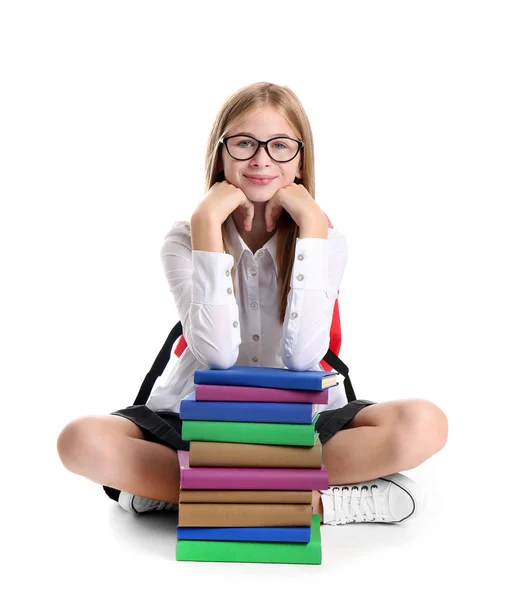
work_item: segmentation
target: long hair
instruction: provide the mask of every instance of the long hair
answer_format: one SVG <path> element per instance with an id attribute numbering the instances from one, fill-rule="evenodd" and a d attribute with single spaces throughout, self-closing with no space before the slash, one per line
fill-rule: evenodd
<path id="1" fill-rule="evenodd" d="M 298 139 L 303 141 L 304 145 L 300 151 L 302 178 L 295 178 L 295 183 L 302 184 L 313 198 L 315 198 L 314 152 L 312 132 L 308 118 L 300 101 L 294 92 L 287 87 L 267 82 L 258 82 L 241 88 L 228 97 L 218 112 L 208 139 L 205 162 L 205 193 L 216 183 L 225 180 L 221 159 L 222 146 L 219 142 L 222 136 L 226 135 L 252 111 L 264 108 L 272 108 L 280 112 L 290 125 Z M 280 323 L 284 322 L 288 294 L 290 289 L 290 281 L 298 231 L 298 226 L 284 208 L 277 224 L 277 259 L 279 270 L 279 279 L 281 283 L 280 312 Z M 225 252 L 229 253 L 226 229 L 226 224 L 222 223 L 222 238 Z M 234 265 L 230 273 L 233 275 Z"/>

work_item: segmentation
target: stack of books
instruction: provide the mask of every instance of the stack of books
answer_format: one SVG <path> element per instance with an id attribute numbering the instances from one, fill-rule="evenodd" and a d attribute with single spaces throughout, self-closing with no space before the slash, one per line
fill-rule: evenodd
<path id="1" fill-rule="evenodd" d="M 322 447 L 315 429 L 318 405 L 328 404 L 328 388 L 337 384 L 337 372 L 303 371 L 264 367 L 234 366 L 229 369 L 197 369 L 194 374 L 195 391 L 187 395 L 181 402 L 182 438 L 190 442 L 190 451 L 178 451 L 180 470 L 180 489 L 176 555 L 177 560 L 230 562 L 248 562 L 321 564 L 320 516 L 312 511 L 312 490 L 328 489 L 328 474 L 322 462 Z"/>

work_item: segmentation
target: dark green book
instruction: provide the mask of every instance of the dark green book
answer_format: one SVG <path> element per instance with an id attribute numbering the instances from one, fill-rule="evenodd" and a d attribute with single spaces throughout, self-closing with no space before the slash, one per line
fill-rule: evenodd
<path id="1" fill-rule="evenodd" d="M 182 439 L 188 441 L 236 442 L 240 443 L 306 446 L 313 447 L 319 434 L 315 430 L 315 424 L 321 413 L 317 413 L 311 424 L 266 423 L 252 422 L 203 421 L 183 420 L 182 425 Z"/>
<path id="2" fill-rule="evenodd" d="M 300 542 L 258 542 L 236 541 L 198 540 L 177 539 L 176 548 L 176 561 L 223 562 L 277 563 L 288 564 L 311 564 L 320 565 L 322 560 L 320 528 L 320 514 L 312 513 L 312 520 L 310 541 L 306 543 Z"/>

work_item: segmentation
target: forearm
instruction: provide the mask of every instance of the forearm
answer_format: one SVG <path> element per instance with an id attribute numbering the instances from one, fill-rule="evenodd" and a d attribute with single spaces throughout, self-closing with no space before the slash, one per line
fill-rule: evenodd
<path id="1" fill-rule="evenodd" d="M 328 239 L 328 222 L 325 214 L 321 211 L 315 219 L 309 218 L 306 222 L 301 224 L 299 227 L 298 237 L 301 239 L 308 238 L 321 238 Z"/>
<path id="2" fill-rule="evenodd" d="M 192 249 L 196 250 L 214 252 L 224 252 L 221 228 L 221 224 L 215 219 L 211 217 L 207 217 L 198 213 L 194 213 L 191 218 L 190 223 L 192 245 Z"/>

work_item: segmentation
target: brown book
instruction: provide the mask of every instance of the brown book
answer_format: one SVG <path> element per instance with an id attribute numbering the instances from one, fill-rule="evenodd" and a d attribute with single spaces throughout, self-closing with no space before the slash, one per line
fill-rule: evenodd
<path id="1" fill-rule="evenodd" d="M 291 490 L 225 490 L 193 489 L 180 489 L 179 503 L 229 503 L 252 504 L 307 504 L 312 505 L 312 490 L 297 491 Z"/>
<path id="2" fill-rule="evenodd" d="M 312 522 L 312 506 L 303 504 L 213 504 L 179 503 L 178 525 L 188 527 L 260 527 L 283 526 L 305 526 L 310 527 Z"/>
<path id="3" fill-rule="evenodd" d="M 318 436 L 313 447 L 257 444 L 197 441 L 190 441 L 189 460 L 190 467 L 239 467 L 280 468 L 321 468 L 322 462 L 322 446 Z"/>

